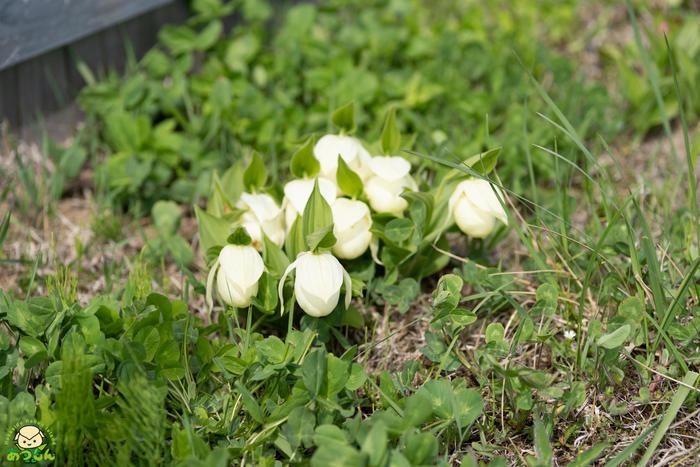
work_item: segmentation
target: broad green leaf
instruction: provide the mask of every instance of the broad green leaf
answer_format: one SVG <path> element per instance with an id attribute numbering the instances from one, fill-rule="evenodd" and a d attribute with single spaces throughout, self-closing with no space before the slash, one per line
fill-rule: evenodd
<path id="1" fill-rule="evenodd" d="M 23 301 L 14 301 L 7 313 L 7 320 L 10 325 L 21 330 L 30 336 L 36 337 L 42 334 L 51 323 L 56 316 L 56 312 L 52 300 L 46 297 L 33 297 L 29 302 Z"/>
<path id="2" fill-rule="evenodd" d="M 269 274 L 276 279 L 281 278 L 290 263 L 289 259 L 279 246 L 276 244 L 263 232 L 263 248 L 262 255 L 265 266 Z"/>
<path id="3" fill-rule="evenodd" d="M 463 282 L 462 278 L 454 274 L 446 274 L 439 278 L 438 284 L 432 295 L 432 304 L 433 308 L 439 311 L 452 311 L 457 307 L 461 299 L 461 291 L 463 286 Z"/>
<path id="4" fill-rule="evenodd" d="M 350 134 L 355 131 L 354 112 L 354 104 L 355 103 L 351 102 L 338 109 L 333 113 L 332 117 L 332 121 L 334 125 L 346 133 Z"/>
<path id="5" fill-rule="evenodd" d="M 433 411 L 431 401 L 428 396 L 419 391 L 410 396 L 406 401 L 406 405 L 404 409 L 404 417 L 406 425 L 412 427 L 418 427 L 427 422 L 428 422 Z"/>
<path id="6" fill-rule="evenodd" d="M 464 164 L 476 172 L 487 176 L 495 167 L 497 163 L 501 148 L 499 147 L 471 157 L 464 162 Z"/>
<path id="7" fill-rule="evenodd" d="M 600 346 L 607 349 L 611 349 L 622 346 L 625 342 L 629 336 L 632 328 L 629 324 L 624 324 L 624 325 L 609 333 L 604 334 L 598 338 L 597 343 Z"/>
<path id="8" fill-rule="evenodd" d="M 306 244 L 305 242 L 302 224 L 302 217 L 298 215 L 293 223 L 291 228 L 288 233 L 285 240 L 285 249 L 289 258 L 293 261 L 297 257 L 299 253 L 305 251 Z"/>
<path id="9" fill-rule="evenodd" d="M 325 394 L 328 398 L 334 396 L 344 388 L 349 377 L 349 370 L 350 364 L 347 362 L 331 354 L 326 354 L 326 361 L 327 370 L 326 381 L 326 389 Z"/>
<path id="10" fill-rule="evenodd" d="M 354 199 L 357 199 L 363 193 L 363 184 L 361 179 L 347 164 L 343 158 L 339 155 L 338 158 L 338 163 L 336 177 L 337 183 L 339 187 L 345 194 Z"/>
<path id="11" fill-rule="evenodd" d="M 305 207 L 302 217 L 302 228 L 303 236 L 309 244 L 309 236 L 315 233 L 328 229 L 328 231 L 322 234 L 316 234 L 321 238 L 312 237 L 318 246 L 325 248 L 332 246 L 335 242 L 335 238 L 332 235 L 333 222 L 332 213 L 330 206 L 320 193 L 318 184 L 318 180 L 315 180 L 313 190 Z"/>
<path id="12" fill-rule="evenodd" d="M 181 215 L 179 206 L 174 201 L 162 201 L 162 200 L 155 203 L 152 209 L 152 214 L 154 223 L 156 230 L 161 237 L 166 237 L 174 235 L 177 233 L 180 221 Z"/>
<path id="13" fill-rule="evenodd" d="M 485 340 L 487 344 L 492 342 L 497 343 L 503 342 L 505 329 L 501 323 L 490 323 L 487 327 L 485 333 Z"/>
<path id="14" fill-rule="evenodd" d="M 363 385 L 367 378 L 367 375 L 363 367 L 357 363 L 352 363 L 348 380 L 346 382 L 345 386 L 348 390 L 353 391 L 357 390 Z"/>
<path id="15" fill-rule="evenodd" d="M 204 255 L 209 249 L 216 246 L 220 246 L 224 245 L 231 229 L 232 221 L 225 217 L 216 217 L 202 210 L 196 204 L 194 207 L 196 217 L 198 222 L 200 245 L 200 249 Z"/>
<path id="16" fill-rule="evenodd" d="M 279 299 L 277 285 L 278 287 L 278 280 L 271 276 L 268 272 L 264 272 L 258 282 L 258 293 L 253 299 L 253 305 L 262 312 L 268 314 L 273 314 L 278 305 Z"/>
<path id="17" fill-rule="evenodd" d="M 46 348 L 43 343 L 34 337 L 26 336 L 22 336 L 19 341 L 19 347 L 23 354 L 26 360 L 25 366 L 31 367 L 48 358 L 48 354 Z"/>
<path id="18" fill-rule="evenodd" d="M 414 231 L 415 226 L 411 220 L 406 218 L 397 218 L 387 222 L 384 233 L 388 240 L 396 244 L 399 244 L 408 239 Z"/>
<path id="19" fill-rule="evenodd" d="M 313 436 L 313 441 L 318 447 L 326 445 L 333 446 L 344 445 L 348 442 L 344 432 L 336 425 L 324 424 L 317 427 Z"/>
<path id="20" fill-rule="evenodd" d="M 544 466 L 551 466 L 553 453 L 550 444 L 548 435 L 544 425 L 540 419 L 536 418 L 535 420 L 534 429 L 535 454 L 539 465 Z"/>
<path id="21" fill-rule="evenodd" d="M 382 150 L 385 155 L 395 155 L 398 153 L 401 136 L 395 121 L 395 108 L 391 108 L 387 117 L 381 137 L 381 144 Z"/>
<path id="22" fill-rule="evenodd" d="M 243 175 L 243 182 L 246 192 L 254 192 L 263 187 L 267 180 L 267 171 L 260 155 L 254 151 L 252 155 L 250 163 Z"/>
<path id="23" fill-rule="evenodd" d="M 220 111 L 224 111 L 230 108 L 232 104 L 232 91 L 231 83 L 228 79 L 221 77 L 215 81 L 211 89 L 210 101 L 214 107 Z"/>
<path id="24" fill-rule="evenodd" d="M 208 24 L 197 36 L 195 46 L 199 51 L 204 51 L 212 47 L 218 40 L 223 30 L 223 23 L 219 20 L 215 20 L 208 23 Z"/>
<path id="25" fill-rule="evenodd" d="M 227 238 L 227 243 L 233 245 L 246 246 L 250 245 L 252 240 L 247 230 L 243 227 L 237 227 Z"/>
<path id="26" fill-rule="evenodd" d="M 319 172 L 320 168 L 320 164 L 313 153 L 314 142 L 313 137 L 309 137 L 306 141 L 293 155 L 291 160 L 290 169 L 294 176 L 301 179 L 315 177 Z"/>
<path id="27" fill-rule="evenodd" d="M 240 382 L 242 381 L 237 381 L 235 385 L 237 391 L 241 394 L 244 407 L 245 407 L 248 413 L 257 423 L 262 424 L 264 421 L 264 414 L 257 401 L 245 386 Z"/>
<path id="28" fill-rule="evenodd" d="M 411 434 L 406 441 L 406 447 L 404 454 L 411 463 L 411 465 L 434 465 L 438 452 L 438 440 L 430 432 Z"/>
<path id="29" fill-rule="evenodd" d="M 337 240 L 333 233 L 333 226 L 331 225 L 314 232 L 306 236 L 306 249 L 310 251 L 314 251 L 321 248 L 326 249 L 331 248 L 335 244 Z"/>
<path id="30" fill-rule="evenodd" d="M 239 198 L 244 189 L 244 171 L 239 163 L 236 163 L 229 168 L 220 178 L 220 187 L 225 197 L 232 207 Z"/>
<path id="31" fill-rule="evenodd" d="M 143 344 L 146 352 L 146 361 L 151 361 L 154 357 L 159 346 L 160 342 L 160 336 L 157 329 L 152 326 L 148 326 L 148 327 L 141 329 L 134 338 L 134 340 Z"/>
<path id="32" fill-rule="evenodd" d="M 321 349 L 315 349 L 306 356 L 302 365 L 302 378 L 304 383 L 313 396 L 314 397 L 319 395 L 326 377 L 326 370 L 327 364 L 325 351 Z"/>
<path id="33" fill-rule="evenodd" d="M 365 454 L 369 459 L 369 466 L 383 466 L 386 462 L 388 439 L 387 431 L 385 425 L 380 422 L 375 422 L 367 434 L 361 446 L 361 452 Z"/>
<path id="34" fill-rule="evenodd" d="M 182 54 L 190 51 L 195 48 L 197 37 L 195 33 L 191 28 L 184 26 L 164 25 L 158 33 L 158 37 L 159 41 L 171 50 L 176 55 Z"/>
<path id="35" fill-rule="evenodd" d="M 567 465 L 567 467 L 585 467 L 590 465 L 601 456 L 604 450 L 609 447 L 609 443 L 602 443 L 594 446 L 578 454 L 575 460 Z"/>

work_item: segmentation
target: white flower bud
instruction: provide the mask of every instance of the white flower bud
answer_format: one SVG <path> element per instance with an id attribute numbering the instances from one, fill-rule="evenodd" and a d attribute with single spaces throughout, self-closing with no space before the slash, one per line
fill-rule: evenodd
<path id="1" fill-rule="evenodd" d="M 235 207 L 244 211 L 238 223 L 247 230 L 252 240 L 252 244 L 258 251 L 262 251 L 263 245 L 263 231 L 276 245 L 281 246 L 284 241 L 285 235 L 285 231 L 283 227 L 283 221 L 282 210 L 276 203 L 272 197 L 266 194 L 257 194 L 243 193 Z"/>
<path id="2" fill-rule="evenodd" d="M 314 184 L 314 179 L 299 179 L 288 182 L 284 187 L 285 199 L 283 204 L 285 207 L 285 218 L 287 232 L 289 230 L 296 219 L 297 215 L 303 215 L 304 210 L 313 190 Z M 319 177 L 318 180 L 320 193 L 330 206 L 336 199 L 336 188 L 332 181 Z"/>
<path id="3" fill-rule="evenodd" d="M 351 280 L 347 272 L 336 258 L 329 252 L 314 253 L 310 252 L 303 252 L 297 258 L 287 269 L 280 281 L 278 291 L 283 312 L 284 307 L 283 288 L 286 277 L 296 267 L 296 276 L 294 286 L 296 299 L 303 311 L 314 317 L 321 317 L 326 316 L 332 312 L 338 303 L 341 287 L 344 283 L 346 288 L 345 307 L 349 306 L 351 298 Z"/>
<path id="4" fill-rule="evenodd" d="M 406 187 L 415 191 L 418 187 L 410 174 L 411 164 L 405 159 L 398 156 L 385 157 L 379 156 L 371 158 L 369 166 L 372 173 L 364 188 L 372 209 L 379 213 L 401 214 L 408 206 L 408 202 L 400 196 Z"/>
<path id="5" fill-rule="evenodd" d="M 337 198 L 331 207 L 334 224 L 333 233 L 337 240 L 336 244 L 332 248 L 333 253 L 339 258 L 344 259 L 355 259 L 364 253 L 367 249 L 370 243 L 372 236 L 370 232 L 372 221 L 369 208 L 364 202 L 345 198 Z"/>
<path id="6" fill-rule="evenodd" d="M 499 189 L 485 180 L 474 178 L 470 178 L 460 183 L 451 196 L 449 202 L 449 209 L 459 228 L 466 234 L 476 238 L 484 238 L 493 231 L 496 218 L 507 224 L 507 215 L 498 198 L 504 199 Z"/>
<path id="7" fill-rule="evenodd" d="M 340 155 L 350 168 L 360 176 L 364 180 L 369 173 L 368 164 L 371 157 L 359 140 L 351 136 L 330 134 L 321 137 L 314 147 L 313 151 L 320 164 L 320 176 L 333 182 L 337 185 L 336 177 L 338 162 L 338 156 Z M 338 187 L 338 193 L 342 192 Z"/>
<path id="8" fill-rule="evenodd" d="M 259 253 L 252 246 L 230 245 L 223 246 L 218 259 L 217 290 L 220 297 L 227 304 L 241 308 L 249 306 L 253 297 L 258 293 L 258 282 L 264 270 L 264 263 Z"/>

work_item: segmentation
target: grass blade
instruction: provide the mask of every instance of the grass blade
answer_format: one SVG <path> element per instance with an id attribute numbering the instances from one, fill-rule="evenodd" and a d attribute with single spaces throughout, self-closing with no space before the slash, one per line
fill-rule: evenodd
<path id="1" fill-rule="evenodd" d="M 661 422 L 657 421 L 646 429 L 641 435 L 636 438 L 636 440 L 629 445 L 619 453 L 615 457 L 605 464 L 605 467 L 616 467 L 624 462 L 628 461 L 647 437 Z"/>
<path id="2" fill-rule="evenodd" d="M 1 248 L 6 238 L 7 233 L 9 228 L 11 216 L 11 212 L 8 212 L 5 217 L 4 221 L 3 222 L 0 226 L 0 246 Z"/>
<path id="3" fill-rule="evenodd" d="M 689 202 L 694 221 L 696 240 L 700 246 L 700 221 L 698 214 L 696 179 L 694 175 L 694 167 L 692 153 L 690 145 L 687 125 L 683 108 L 683 103 L 680 92 L 677 75 L 673 58 L 668 40 L 665 34 L 664 36 L 667 52 L 673 78 L 676 96 L 678 102 L 680 119 L 684 138 L 684 146 L 686 157 L 686 162 L 688 166 L 688 175 L 690 192 L 689 195 Z"/>
<path id="4" fill-rule="evenodd" d="M 661 421 L 658 430 L 648 447 L 646 452 L 638 464 L 638 466 L 645 466 L 652 456 L 672 422 L 675 418 L 678 411 L 690 392 L 689 386 L 694 386 L 698 376 L 696 372 L 689 371 L 683 380 L 684 385 L 681 385 L 677 390 L 673 398 L 668 410 Z"/>

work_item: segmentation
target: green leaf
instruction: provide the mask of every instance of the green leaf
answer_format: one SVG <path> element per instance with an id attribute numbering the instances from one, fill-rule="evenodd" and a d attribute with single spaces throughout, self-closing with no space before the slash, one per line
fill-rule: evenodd
<path id="1" fill-rule="evenodd" d="M 298 178 L 311 178 L 316 176 L 320 170 L 320 164 L 313 153 L 313 146 L 314 144 L 313 137 L 309 137 L 306 141 L 293 155 L 291 160 L 290 169 L 293 175 Z"/>
<path id="2" fill-rule="evenodd" d="M 22 336 L 19 341 L 19 347 L 26 359 L 25 363 L 26 367 L 32 367 L 44 360 L 48 359 L 48 354 L 46 348 L 42 342 L 35 338 L 28 336 Z"/>
<path id="3" fill-rule="evenodd" d="M 604 334 L 597 340 L 597 344 L 602 347 L 607 349 L 611 349 L 622 346 L 625 342 L 629 336 L 632 329 L 629 324 L 624 324 L 624 325 L 609 333 Z"/>
<path id="4" fill-rule="evenodd" d="M 219 20 L 214 20 L 209 23 L 197 36 L 195 44 L 196 48 L 201 51 L 204 51 L 212 47 L 218 40 L 223 30 L 223 23 Z"/>
<path id="5" fill-rule="evenodd" d="M 326 249 L 331 248 L 336 242 L 337 238 L 333 235 L 332 225 L 321 229 L 306 236 L 306 248 L 310 251 L 314 251 L 321 248 Z"/>
<path id="6" fill-rule="evenodd" d="M 302 224 L 302 217 L 298 215 L 285 239 L 285 249 L 289 258 L 293 260 L 297 257 L 300 252 L 305 251 L 306 244 L 305 242 Z"/>
<path id="7" fill-rule="evenodd" d="M 414 231 L 415 227 L 414 223 L 410 219 L 404 218 L 397 218 L 387 222 L 385 229 L 385 235 L 392 243 L 399 244 L 408 239 Z"/>
<path id="8" fill-rule="evenodd" d="M 647 465 L 663 438 L 666 432 L 669 428 L 671 424 L 675 419 L 678 412 L 688 396 L 691 389 L 693 390 L 699 374 L 692 371 L 688 371 L 682 381 L 683 384 L 676 390 L 670 405 L 661 421 L 655 434 L 648 446 L 646 452 L 638 464 L 638 466 L 643 466 Z"/>
<path id="9" fill-rule="evenodd" d="M 335 445 L 322 444 L 313 455 L 311 459 L 311 467 L 361 467 L 366 465 L 366 458 L 358 450 L 346 444 L 333 444 Z"/>
<path id="10" fill-rule="evenodd" d="M 146 357 L 145 361 L 151 361 L 154 357 L 160 343 L 160 336 L 157 329 L 153 326 L 147 326 L 139 331 L 134 338 L 135 342 L 140 342 L 144 346 L 146 353 Z"/>
<path id="11" fill-rule="evenodd" d="M 244 385 L 238 380 L 235 385 L 236 388 L 242 397 L 243 404 L 246 409 L 248 413 L 257 423 L 262 424 L 264 421 L 264 415 L 262 410 L 256 400 Z"/>
<path id="12" fill-rule="evenodd" d="M 331 354 L 326 354 L 326 365 L 327 369 L 325 394 L 328 398 L 334 396 L 337 394 L 344 388 L 349 377 L 349 371 L 350 363 L 342 360 L 339 358 Z"/>
<path id="13" fill-rule="evenodd" d="M 252 302 L 255 307 L 262 312 L 268 314 L 273 314 L 279 303 L 277 284 L 278 286 L 278 280 L 274 278 L 267 272 L 264 272 L 258 282 L 258 294 L 254 297 Z"/>
<path id="14" fill-rule="evenodd" d="M 247 246 L 251 244 L 252 240 L 246 229 L 243 227 L 237 227 L 227 238 L 227 243 L 229 244 L 243 246 Z"/>
<path id="15" fill-rule="evenodd" d="M 233 205 L 239 199 L 244 187 L 243 177 L 244 171 L 239 163 L 236 163 L 227 170 L 220 179 L 220 188 L 227 201 Z"/>
<path id="16" fill-rule="evenodd" d="M 157 201 L 152 208 L 152 214 L 156 230 L 161 237 L 168 237 L 177 233 L 180 221 L 181 215 L 179 206 L 174 201 Z"/>
<path id="17" fill-rule="evenodd" d="M 438 452 L 438 440 L 430 433 L 424 432 L 426 433 L 418 433 L 410 435 L 406 441 L 406 447 L 404 454 L 411 463 L 411 465 L 434 465 Z"/>
<path id="18" fill-rule="evenodd" d="M 350 374 L 345 386 L 349 391 L 355 391 L 361 387 L 367 379 L 367 375 L 363 367 L 357 363 L 352 363 L 350 370 Z"/>
<path id="19" fill-rule="evenodd" d="M 381 137 L 381 144 L 382 150 L 385 155 L 396 155 L 399 149 L 401 136 L 396 124 L 395 115 L 395 108 L 391 108 L 387 117 Z"/>
<path id="20" fill-rule="evenodd" d="M 302 365 L 302 378 L 305 385 L 314 398 L 319 395 L 325 379 L 327 362 L 326 359 L 326 352 L 321 349 L 315 349 L 306 356 Z"/>
<path id="21" fill-rule="evenodd" d="M 212 247 L 224 245 L 229 234 L 232 222 L 225 217 L 216 217 L 202 210 L 196 204 L 194 207 L 196 217 L 198 222 L 200 242 L 200 249 L 205 255 Z"/>
<path id="22" fill-rule="evenodd" d="M 332 121 L 334 125 L 346 133 L 350 134 L 355 131 L 354 114 L 354 104 L 355 103 L 351 102 L 338 109 L 333 113 L 332 117 Z"/>
<path id="23" fill-rule="evenodd" d="M 339 155 L 338 158 L 338 163 L 336 177 L 337 183 L 339 187 L 345 194 L 354 199 L 357 199 L 363 193 L 363 183 L 361 179 L 347 164 L 343 158 Z"/>
<path id="24" fill-rule="evenodd" d="M 505 329 L 501 323 L 490 323 L 487 327 L 485 333 L 485 340 L 487 344 L 492 342 L 497 343 L 503 342 Z"/>
<path id="25" fill-rule="evenodd" d="M 404 411 L 406 425 L 412 427 L 418 427 L 427 422 L 428 422 L 433 412 L 431 402 L 428 396 L 420 392 L 416 392 L 407 399 Z"/>
<path id="26" fill-rule="evenodd" d="M 332 235 L 333 222 L 332 213 L 330 206 L 320 193 L 317 178 L 314 183 L 314 187 L 309 199 L 305 207 L 302 219 L 302 228 L 303 236 L 307 241 L 307 246 L 311 243 L 317 242 L 315 247 L 310 249 L 312 250 L 317 247 L 328 248 L 335 244 L 335 239 Z M 309 237 L 313 234 L 317 234 L 311 239 Z"/>
<path id="27" fill-rule="evenodd" d="M 232 104 L 232 94 L 231 83 L 228 79 L 221 77 L 212 85 L 210 97 L 210 101 L 214 107 L 220 111 L 225 110 L 230 108 Z"/>
<path id="28" fill-rule="evenodd" d="M 574 462 L 568 464 L 567 467 L 585 467 L 592 464 L 595 460 L 599 458 L 604 450 L 609 447 L 609 443 L 602 443 L 594 446 L 579 454 L 576 458 Z"/>
<path id="29" fill-rule="evenodd" d="M 386 462 L 388 438 L 387 431 L 383 422 L 375 422 L 367 434 L 361 447 L 361 452 L 369 457 L 369 466 L 383 466 Z"/>
<path id="30" fill-rule="evenodd" d="M 158 37 L 159 41 L 171 50 L 176 55 L 188 52 L 194 49 L 197 38 L 194 31 L 190 28 L 185 26 L 164 25 L 158 33 Z"/>
<path id="31" fill-rule="evenodd" d="M 445 311 L 450 312 L 457 307 L 461 299 L 461 291 L 464 283 L 462 278 L 454 274 L 447 274 L 440 277 L 438 284 L 432 295 L 433 304 L 432 305 L 435 310 L 440 311 Z"/>
<path id="32" fill-rule="evenodd" d="M 358 329 L 362 329 L 364 325 L 364 319 L 361 313 L 357 309 L 356 307 L 351 304 L 348 308 L 344 310 L 342 316 L 340 326 L 349 326 Z"/>
<path id="33" fill-rule="evenodd" d="M 463 163 L 476 172 L 485 175 L 489 174 L 495 167 L 497 163 L 501 148 L 495 148 L 469 158 Z"/>
<path id="34" fill-rule="evenodd" d="M 547 466 L 552 465 L 552 449 L 550 445 L 548 436 L 544 425 L 540 419 L 536 417 L 534 427 L 534 433 L 535 451 L 538 463 L 538 465 Z"/>
<path id="35" fill-rule="evenodd" d="M 265 266 L 270 275 L 276 279 L 281 278 L 290 263 L 289 259 L 278 245 L 276 244 L 263 232 L 263 248 L 262 255 Z"/>
<path id="36" fill-rule="evenodd" d="M 254 151 L 249 165 L 243 175 L 243 182 L 246 192 L 254 192 L 263 187 L 267 180 L 267 171 L 260 155 L 255 151 Z"/>

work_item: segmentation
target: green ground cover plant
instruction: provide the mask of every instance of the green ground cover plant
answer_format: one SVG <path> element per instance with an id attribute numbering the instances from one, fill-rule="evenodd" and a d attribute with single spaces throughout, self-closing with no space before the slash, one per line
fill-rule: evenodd
<path id="1" fill-rule="evenodd" d="M 499 12 L 468 3 L 441 2 L 433 6 L 413 2 L 324 2 L 323 6 L 302 3 L 276 13 L 263 3 L 246 3 L 240 11 L 244 21 L 225 34 L 219 16 L 228 10 L 195 1 L 193 6 L 198 13 L 185 25 L 162 28 L 159 45 L 121 77 L 113 73 L 98 82 L 86 71 L 87 86 L 80 99 L 84 109 L 97 117 L 108 157 L 96 173 L 98 183 L 121 205 L 150 204 L 163 197 L 190 203 L 209 193 L 212 169 L 224 169 L 254 148 L 264 155 L 274 181 L 288 169 L 284 157 L 307 133 L 328 131 L 333 109 L 353 100 L 357 105 L 357 127 L 371 138 L 378 136 L 374 123 L 393 106 L 405 110 L 401 130 L 416 137 L 415 148 L 424 152 L 453 154 L 457 161 L 495 146 L 504 147 L 502 178 L 520 181 L 528 175 L 528 167 L 522 164 L 524 114 L 544 109 L 540 101 L 528 99 L 533 94 L 513 51 L 542 79 L 547 74 L 555 97 L 585 140 L 599 133 L 609 138 L 620 129 L 622 115 L 606 111 L 610 99 L 604 87 L 584 80 L 571 61 L 530 38 L 539 36 L 536 15 L 545 13 L 562 21 L 549 33 L 554 36 L 575 23 L 573 3 L 547 2 L 535 9 L 523 3 Z M 557 135 L 553 126 L 533 119 L 527 132 L 539 143 L 549 145 Z M 544 153 L 532 153 L 533 173 L 552 176 L 552 161 Z M 567 155 L 573 147 L 564 140 L 562 150 Z"/>
<path id="2" fill-rule="evenodd" d="M 164 26 L 159 45 L 121 75 L 98 77 L 83 69 L 89 84 L 80 99 L 90 118 L 66 150 L 45 140 L 46 157 L 25 158 L 24 146 L 13 144 L 0 189 L 0 263 L 12 280 L 0 283 L 0 431 L 4 433 L 26 416 L 51 429 L 56 465 L 484 465 L 697 465 L 700 455 L 697 437 L 700 354 L 700 223 L 697 190 L 700 138 L 694 64 L 700 45 L 693 6 L 682 2 L 656 9 L 632 1 L 620 10 L 606 2 L 592 2 L 594 32 L 604 17 L 623 15 L 631 39 L 624 44 L 608 43 L 601 52 L 601 72 L 620 79 L 606 88 L 585 77 L 577 61 L 586 35 L 571 37 L 584 20 L 577 2 L 509 2 L 490 7 L 468 2 L 339 1 L 283 7 L 252 0 L 226 4 L 213 0 L 195 0 L 186 26 Z M 94 171 L 95 208 L 90 215 L 91 240 L 65 239 L 51 215 L 67 225 L 61 199 L 85 160 Z M 236 11 L 242 23 L 225 33 L 222 18 Z M 51 234 L 50 248 L 31 243 L 42 235 L 37 223 Z M 654 27 L 668 18 L 667 40 Z M 541 34 L 542 17 L 552 26 Z"/>

